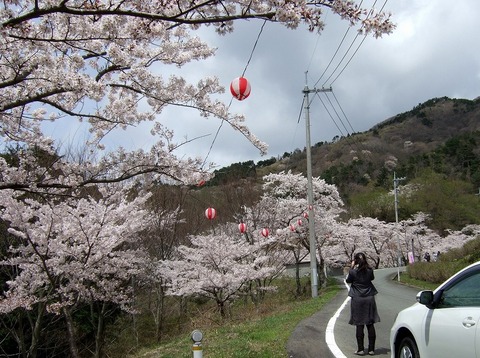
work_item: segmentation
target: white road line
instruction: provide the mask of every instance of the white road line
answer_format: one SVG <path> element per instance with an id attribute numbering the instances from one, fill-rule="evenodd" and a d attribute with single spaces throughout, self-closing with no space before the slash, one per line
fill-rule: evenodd
<path id="1" fill-rule="evenodd" d="M 330 319 L 327 325 L 325 336 L 326 342 L 330 350 L 336 358 L 347 358 L 340 349 L 337 345 L 335 341 L 334 331 L 334 327 L 337 319 L 340 315 L 342 311 L 350 300 L 350 297 L 347 297 L 346 299 L 336 312 Z M 344 280 L 344 284 L 349 288 L 348 284 Z"/>

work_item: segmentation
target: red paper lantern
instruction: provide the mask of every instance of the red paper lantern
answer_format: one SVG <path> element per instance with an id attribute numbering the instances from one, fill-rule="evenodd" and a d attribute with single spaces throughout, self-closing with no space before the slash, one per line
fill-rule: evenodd
<path id="1" fill-rule="evenodd" d="M 302 221 L 303 220 L 299 219 L 297 221 L 298 226 L 302 226 Z"/>
<path id="2" fill-rule="evenodd" d="M 230 87 L 231 94 L 237 99 L 241 101 L 245 99 L 249 96 L 251 91 L 251 87 L 250 84 L 246 78 L 242 77 L 238 77 L 231 82 Z"/>
<path id="3" fill-rule="evenodd" d="M 309 215 L 308 212 L 304 212 L 303 215 L 304 218 L 307 219 L 308 219 Z"/>
<path id="4" fill-rule="evenodd" d="M 207 208 L 205 212 L 205 215 L 208 220 L 212 220 L 215 219 L 216 215 L 216 210 L 213 208 Z"/>
<path id="5" fill-rule="evenodd" d="M 293 233 L 296 229 L 294 224 L 290 224 L 290 229 Z"/>
<path id="6" fill-rule="evenodd" d="M 240 233 L 242 233 L 242 234 L 246 232 L 246 224 L 242 222 L 242 224 L 241 222 L 238 226 Z"/>
<path id="7" fill-rule="evenodd" d="M 263 237 L 266 237 L 264 238 L 268 237 L 269 233 L 269 230 L 267 228 L 263 228 L 265 229 L 262 229 L 261 233 Z"/>

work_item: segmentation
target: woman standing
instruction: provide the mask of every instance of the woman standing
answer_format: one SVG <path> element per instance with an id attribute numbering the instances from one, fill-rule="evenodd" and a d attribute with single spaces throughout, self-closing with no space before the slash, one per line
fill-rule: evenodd
<path id="1" fill-rule="evenodd" d="M 369 265 L 364 253 L 357 253 L 354 257 L 347 277 L 346 282 L 351 284 L 349 292 L 351 299 L 351 314 L 349 324 L 356 326 L 356 330 L 357 350 L 354 354 L 361 355 L 365 355 L 364 342 L 364 326 L 367 326 L 368 338 L 368 355 L 374 355 L 376 335 L 374 323 L 380 322 L 380 318 L 378 314 L 375 297 L 378 292 L 372 282 L 374 279 L 374 274 L 373 270 Z"/>

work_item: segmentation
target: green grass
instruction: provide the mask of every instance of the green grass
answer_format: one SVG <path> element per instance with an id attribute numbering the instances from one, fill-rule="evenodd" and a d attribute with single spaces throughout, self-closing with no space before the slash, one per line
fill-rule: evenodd
<path id="1" fill-rule="evenodd" d="M 401 276 L 400 283 L 403 284 L 410 286 L 415 287 L 421 290 L 432 290 L 436 289 L 439 285 L 438 283 L 433 283 L 421 280 L 416 279 L 411 277 L 407 274 L 402 274 Z"/>
<path id="2" fill-rule="evenodd" d="M 267 316 L 258 315 L 240 322 L 227 321 L 223 325 L 216 327 L 198 327 L 204 335 L 202 346 L 204 355 L 219 358 L 235 357 L 264 358 L 286 357 L 286 345 L 289 337 L 299 322 L 317 312 L 334 297 L 340 288 L 336 286 L 331 286 L 319 293 L 319 297 L 290 302 L 282 303 L 272 308 L 274 312 L 269 312 Z M 182 337 L 148 350 L 143 350 L 132 357 L 161 358 L 192 358 L 192 340 L 187 336 Z"/>

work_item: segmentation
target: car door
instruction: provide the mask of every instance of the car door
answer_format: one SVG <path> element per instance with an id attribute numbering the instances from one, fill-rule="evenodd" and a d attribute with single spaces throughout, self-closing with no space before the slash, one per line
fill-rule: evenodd
<path id="1" fill-rule="evenodd" d="M 480 358 L 480 351 L 476 348 L 480 348 L 478 340 L 480 333 L 479 324 L 480 326 L 480 271 L 474 271 L 466 274 L 456 280 L 441 291 L 441 295 L 439 303 L 437 307 L 429 310 L 425 318 L 423 334 L 429 357 Z"/>

